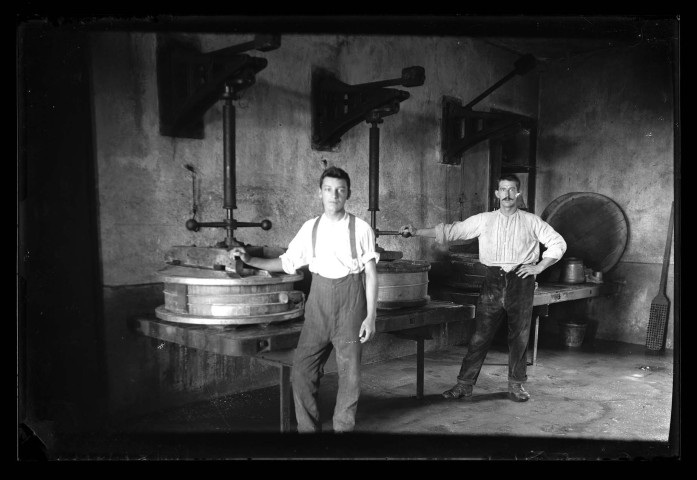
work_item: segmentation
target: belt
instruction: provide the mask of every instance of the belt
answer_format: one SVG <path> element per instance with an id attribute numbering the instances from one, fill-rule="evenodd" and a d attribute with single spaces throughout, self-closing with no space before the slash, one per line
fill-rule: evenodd
<path id="1" fill-rule="evenodd" d="M 498 266 L 490 266 L 484 265 L 486 268 L 494 273 L 510 273 L 515 272 L 517 268 L 518 268 L 523 265 L 521 264 L 520 264 L 508 272 L 504 271 L 502 267 Z"/>

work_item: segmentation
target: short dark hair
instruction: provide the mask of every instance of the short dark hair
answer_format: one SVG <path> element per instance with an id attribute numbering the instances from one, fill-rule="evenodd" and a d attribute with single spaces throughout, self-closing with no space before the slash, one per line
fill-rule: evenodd
<path id="1" fill-rule="evenodd" d="M 350 178 L 347 172 L 340 168 L 335 166 L 330 166 L 323 171 L 320 178 L 319 183 L 320 189 L 322 186 L 322 184 L 325 177 L 330 177 L 345 180 L 349 191 L 350 192 L 351 185 Z"/>
<path id="2" fill-rule="evenodd" d="M 496 185 L 497 190 L 501 181 L 512 181 L 516 183 L 516 187 L 519 191 L 520 189 L 521 181 L 517 175 L 510 173 L 506 174 L 502 174 L 500 175 Z"/>

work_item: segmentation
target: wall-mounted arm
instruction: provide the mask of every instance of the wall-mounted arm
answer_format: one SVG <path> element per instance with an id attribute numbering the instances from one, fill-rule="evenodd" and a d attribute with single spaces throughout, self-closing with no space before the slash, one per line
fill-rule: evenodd
<path id="1" fill-rule="evenodd" d="M 312 74 L 311 98 L 312 106 L 312 148 L 316 150 L 332 150 L 340 142 L 341 136 L 356 125 L 365 120 L 374 111 L 383 109 L 382 116 L 397 112 L 399 103 L 409 98 L 410 94 L 404 91 L 383 87 L 395 85 L 400 85 L 409 87 L 422 85 L 426 79 L 423 67 L 415 66 L 403 69 L 401 77 L 394 79 L 355 85 L 348 85 L 336 79 L 334 75 L 324 69 L 315 69 Z"/>
<path id="2" fill-rule="evenodd" d="M 525 75 L 535 67 L 536 61 L 534 57 L 528 54 L 521 57 L 515 62 L 513 70 L 466 105 L 462 105 L 460 101 L 451 97 L 444 97 L 442 111 L 441 134 L 441 144 L 442 162 L 449 164 L 459 164 L 461 155 L 470 148 L 479 143 L 502 133 L 512 128 L 518 128 L 521 123 L 527 121 L 527 117 L 508 113 L 488 112 L 483 112 L 472 110 L 473 106 L 516 75 Z"/>
<path id="3" fill-rule="evenodd" d="M 190 138 L 203 138 L 203 115 L 220 98 L 226 84 L 232 85 L 236 93 L 255 83 L 255 74 L 267 67 L 267 60 L 239 53 L 251 49 L 262 51 L 272 50 L 280 46 L 280 36 L 257 36 L 254 41 L 206 53 L 199 52 L 198 47 L 179 38 L 159 35 L 157 50 L 157 73 L 160 125 L 161 135 Z"/>
<path id="4" fill-rule="evenodd" d="M 534 56 L 529 54 L 527 54 L 520 57 L 514 64 L 514 70 L 512 71 L 467 104 L 464 108 L 471 109 L 473 106 L 516 75 L 525 75 L 536 67 L 536 60 Z"/>
<path id="5" fill-rule="evenodd" d="M 528 117 L 505 112 L 481 112 L 462 107 L 456 99 L 446 97 L 443 101 L 443 110 L 441 140 L 442 162 L 449 164 L 459 164 L 461 155 L 468 149 L 481 142 L 514 129 L 524 128 L 529 121 Z"/>

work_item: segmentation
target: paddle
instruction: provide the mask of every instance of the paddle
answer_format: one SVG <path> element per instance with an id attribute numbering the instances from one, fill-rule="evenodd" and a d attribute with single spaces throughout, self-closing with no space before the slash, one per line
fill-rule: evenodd
<path id="1" fill-rule="evenodd" d="M 666 326 L 670 304 L 669 300 L 665 294 L 667 273 L 670 257 L 671 244 L 673 229 L 673 203 L 671 203 L 671 208 L 667 238 L 663 262 L 661 277 L 658 294 L 654 298 L 650 307 L 649 321 L 646 340 L 646 348 L 650 351 L 654 352 L 663 350 L 665 345 L 665 340 Z"/>

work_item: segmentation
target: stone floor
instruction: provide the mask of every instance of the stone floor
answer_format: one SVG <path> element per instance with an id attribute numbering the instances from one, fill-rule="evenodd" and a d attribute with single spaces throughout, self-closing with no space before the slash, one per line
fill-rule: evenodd
<path id="1" fill-rule="evenodd" d="M 331 418 L 337 386 L 336 373 L 323 377 L 320 389 L 320 405 L 325 433 L 316 435 L 280 434 L 279 388 L 272 387 L 219 398 L 151 415 L 103 433 L 62 439 L 50 455 L 60 460 L 109 459 L 177 460 L 184 459 L 327 459 L 551 459 L 555 460 L 638 459 L 672 459 L 677 451 L 671 425 L 674 362 L 672 354 L 646 355 L 643 346 L 597 341 L 593 346 L 576 349 L 541 343 L 536 366 L 528 366 L 530 401 L 518 404 L 507 399 L 507 348 L 495 347 L 490 351 L 471 400 L 446 400 L 439 394 L 454 384 L 466 346 L 453 346 L 446 350 L 426 353 L 424 398 L 416 400 L 416 355 L 364 366 L 356 429 L 352 434 L 331 434 Z"/>

